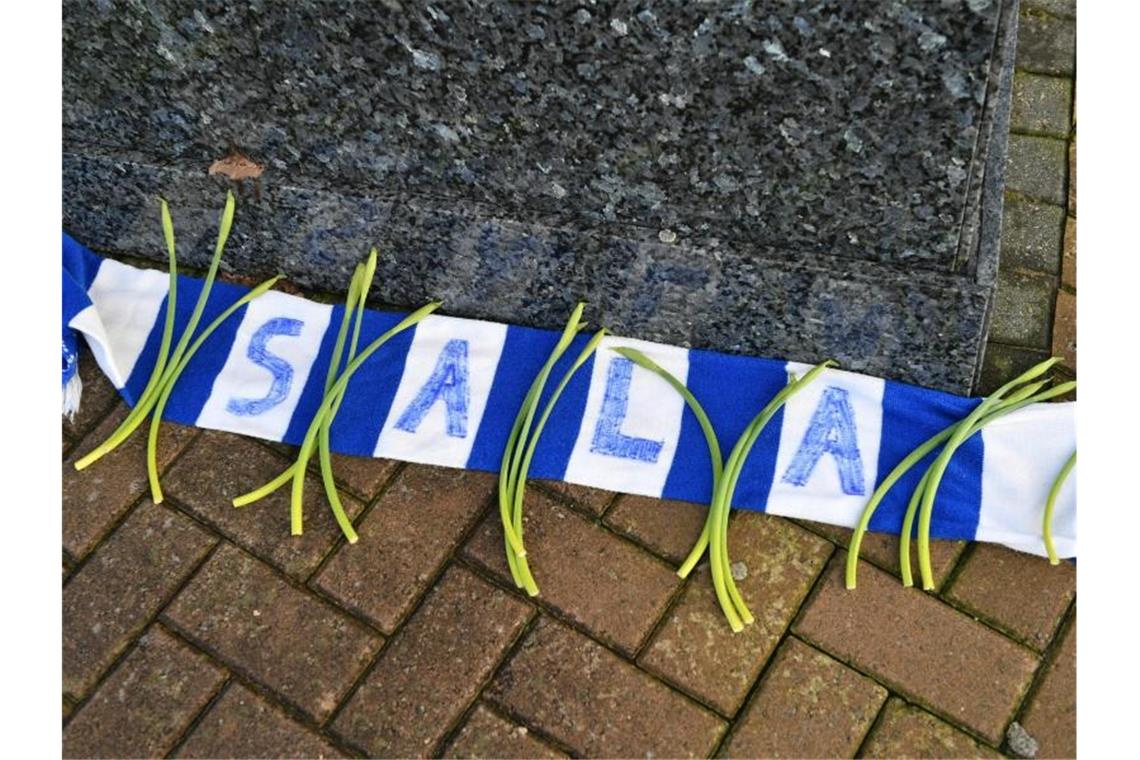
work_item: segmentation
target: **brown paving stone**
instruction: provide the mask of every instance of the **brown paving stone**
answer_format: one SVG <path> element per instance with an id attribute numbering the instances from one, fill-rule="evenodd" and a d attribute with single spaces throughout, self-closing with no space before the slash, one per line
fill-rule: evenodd
<path id="1" fill-rule="evenodd" d="M 892 698 L 885 709 L 883 718 L 875 728 L 863 749 L 862 756 L 867 757 L 898 758 L 956 758 L 1001 757 L 996 751 L 978 742 L 968 735 L 917 707 L 907 704 L 898 698 Z"/>
<path id="2" fill-rule="evenodd" d="M 331 459 L 335 479 L 357 495 L 367 500 L 371 500 L 399 466 L 400 462 L 395 460 L 332 454 Z"/>
<path id="3" fill-rule="evenodd" d="M 1076 228 L 1077 222 L 1075 217 L 1067 215 L 1065 225 L 1062 249 L 1062 284 L 1071 289 L 1076 290 Z"/>
<path id="4" fill-rule="evenodd" d="M 860 546 L 860 557 L 873 563 L 882 569 L 888 570 L 897 577 L 901 577 L 899 565 L 899 539 L 898 534 L 866 532 Z M 931 566 L 936 589 L 941 588 L 944 582 L 957 563 L 966 546 L 966 542 L 962 541 L 932 540 L 930 544 L 931 554 Z M 844 548 L 848 548 L 853 531 L 847 528 L 809 521 L 800 521 L 806 526 L 818 533 L 826 536 Z M 912 541 L 911 550 L 911 564 L 913 576 L 918 583 L 919 574 L 916 541 Z"/>
<path id="5" fill-rule="evenodd" d="M 320 478 L 312 473 L 307 476 L 304 491 L 304 534 L 299 537 L 291 536 L 290 517 L 291 481 L 261 501 L 239 508 L 233 506 L 232 499 L 269 481 L 289 466 L 292 460 L 281 459 L 250 439 L 224 432 L 204 431 L 164 479 L 164 489 L 170 496 L 200 519 L 212 525 L 236 543 L 297 579 L 307 578 L 342 534 L 331 512 Z M 340 498 L 351 519 L 364 508 L 360 502 L 342 492 Z"/>
<path id="6" fill-rule="evenodd" d="M 75 470 L 73 463 L 103 442 L 126 416 L 127 408 L 122 405 L 72 449 L 62 468 L 62 526 L 63 547 L 76 559 L 81 559 L 142 494 L 148 490 L 145 453 L 147 428 L 146 423 L 114 451 L 82 471 Z M 157 449 L 157 461 L 161 471 L 194 436 L 197 431 L 191 428 L 164 422 Z"/>
<path id="7" fill-rule="evenodd" d="M 735 513 L 729 528 L 729 555 L 734 566 L 747 568 L 747 576 L 738 580 L 738 587 L 755 618 L 755 623 L 734 635 L 715 597 L 707 561 L 694 572 L 680 599 L 638 661 L 643 668 L 672 682 L 728 716 L 735 713 L 827 561 L 833 547 L 827 541 L 782 518 L 751 512 Z"/>
<path id="8" fill-rule="evenodd" d="M 274 691 L 320 721 L 329 715 L 379 648 L 381 637 L 314 597 L 291 586 L 267 566 L 226 543 L 206 563 L 163 614 L 182 633 L 240 671 Z"/>
<path id="9" fill-rule="evenodd" d="M 1022 725 L 1039 744 L 1038 757 L 1069 758 L 1076 756 L 1076 622 L 1075 617 L 1064 633 L 1055 656 L 1046 669 L 1039 686 L 1032 698 L 1024 715 L 1020 721 Z"/>
<path id="10" fill-rule="evenodd" d="M 392 643 L 333 723 L 334 731 L 372 755 L 408 757 L 434 755 L 436 746 L 458 721 L 533 613 L 530 605 L 490 584 L 463 567 L 451 567 Z"/>
<path id="11" fill-rule="evenodd" d="M 102 372 L 90 351 L 80 351 L 79 374 L 82 384 L 82 394 L 79 408 L 72 418 L 63 417 L 63 432 L 76 440 L 89 432 L 111 409 L 120 398 L 118 392 Z"/>
<path id="12" fill-rule="evenodd" d="M 708 511 L 708 507 L 687 502 L 628 495 L 623 495 L 607 513 L 605 522 L 616 530 L 629 536 L 678 565 L 684 561 L 693 545 L 701 533 Z"/>
<path id="13" fill-rule="evenodd" d="M 178 751 L 175 756 L 189 758 L 329 758 L 345 756 L 325 740 L 243 685 L 235 682 L 230 685 L 222 696 L 209 709 Z"/>
<path id="14" fill-rule="evenodd" d="M 549 605 L 627 653 L 633 652 L 649 633 L 681 581 L 669 567 L 647 553 L 554 501 L 534 488 L 526 496 L 524 537 L 531 570 L 540 589 L 539 601 Z M 498 511 L 492 509 L 464 549 L 464 554 L 495 573 L 508 583 L 513 583 L 505 557 L 504 542 Z"/>
<path id="15" fill-rule="evenodd" d="M 1039 661 L 1028 650 L 921 591 L 902 587 L 894 578 L 865 562 L 861 563 L 858 588 L 849 592 L 844 586 L 843 568 L 847 553 L 838 551 L 816 593 L 793 628 L 798 635 L 939 713 L 970 728 L 993 743 L 1000 743 L 1007 722 L 1011 719 Z"/>
<path id="16" fill-rule="evenodd" d="M 409 464 L 359 526 L 360 541 L 354 545 L 344 543 L 317 576 L 315 584 L 344 605 L 366 617 L 384 631 L 391 632 L 412 607 L 487 503 L 496 482 L 490 474 Z"/>
<path id="17" fill-rule="evenodd" d="M 526 727 L 517 725 L 498 715 L 485 706 L 481 704 L 476 707 L 442 756 L 450 758 L 562 758 L 567 756 L 529 733 Z"/>
<path id="18" fill-rule="evenodd" d="M 185 516 L 164 506 L 145 503 L 138 507 L 95 553 L 63 590 L 62 604 L 63 638 L 63 690 L 76 697 L 83 697 L 102 673 L 129 644 L 174 593 L 216 540 Z"/>
<path id="19" fill-rule="evenodd" d="M 72 718 L 63 733 L 63 757 L 152 757 L 165 755 L 225 680 L 225 672 L 202 654 L 184 645 L 158 626 L 151 628 L 139 641 L 138 646 Z"/>
<path id="20" fill-rule="evenodd" d="M 1054 322 L 1052 338 L 1052 351 L 1053 355 L 1062 357 L 1064 366 L 1076 370 L 1077 333 L 1076 316 L 1076 296 L 1064 290 L 1058 290 L 1056 297 Z"/>
<path id="21" fill-rule="evenodd" d="M 509 662 L 501 669 L 487 692 L 491 700 L 581 755 L 618 757 L 649 756 L 684 757 L 706 756 L 715 748 L 726 724 L 711 712 L 684 697 L 590 639 L 544 616 Z"/>
<path id="22" fill-rule="evenodd" d="M 725 753 L 731 757 L 853 757 L 887 697 L 887 691 L 873 681 L 790 636 L 781 647 L 772 666 L 736 726 Z"/>
<path id="23" fill-rule="evenodd" d="M 604 512 L 615 496 L 613 492 L 576 484 L 559 481 L 544 480 L 540 482 L 543 487 L 555 493 L 578 507 L 595 515 L 600 515 Z"/>
<path id="24" fill-rule="evenodd" d="M 992 544 L 978 544 L 945 596 L 974 613 L 992 621 L 1039 651 L 1043 650 L 1051 640 L 1058 624 L 1076 593 L 1076 567 L 1068 561 L 1054 567 L 1045 559 Z"/>

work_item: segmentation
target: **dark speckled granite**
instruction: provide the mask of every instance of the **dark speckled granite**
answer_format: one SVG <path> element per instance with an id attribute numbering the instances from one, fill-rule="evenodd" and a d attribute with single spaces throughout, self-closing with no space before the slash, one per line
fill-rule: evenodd
<path id="1" fill-rule="evenodd" d="M 965 392 L 976 374 L 993 285 L 1016 2 L 989 0 L 637 3 L 384 2 L 193 3 L 64 2 L 64 224 L 78 238 L 102 250 L 162 257 L 153 195 L 168 196 L 191 263 L 206 256 L 224 181 L 204 173 L 233 144 L 266 166 L 259 190 L 244 186 L 228 266 L 254 275 L 282 270 L 305 285 L 342 291 L 354 262 L 374 243 L 382 249 L 377 298 L 405 306 L 441 296 L 449 313 L 558 327 L 576 299 L 591 301 L 591 321 L 636 337 L 804 360 L 833 356 L 853 369 Z"/>

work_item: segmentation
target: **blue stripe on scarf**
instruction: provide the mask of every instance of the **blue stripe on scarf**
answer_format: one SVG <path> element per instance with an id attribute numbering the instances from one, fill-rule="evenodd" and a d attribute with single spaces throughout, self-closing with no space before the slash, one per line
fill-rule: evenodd
<path id="1" fill-rule="evenodd" d="M 723 457 L 727 459 L 734 445 L 748 424 L 770 399 L 786 385 L 788 379 L 785 362 L 722 354 L 701 350 L 690 350 L 689 355 L 688 388 L 705 410 L 716 433 Z M 712 476 L 707 444 L 696 418 L 686 404 L 677 452 L 662 497 L 708 504 L 711 499 Z M 745 463 L 733 506 L 763 511 L 773 480 L 783 413 L 778 413 L 768 424 Z"/>
<path id="2" fill-rule="evenodd" d="M 332 448 L 346 453 L 372 457 L 380 432 L 389 414 L 416 330 L 414 326 L 391 338 L 376 352 L 370 356 L 350 380 L 337 417 L 330 431 L 330 444 Z M 403 319 L 405 315 L 386 312 L 366 311 L 363 320 L 358 350 L 364 348 Z M 335 336 L 340 324 L 340 315 L 335 313 L 327 333 Z M 293 423 L 303 418 L 306 429 L 316 408 L 316 405 L 301 418 L 295 411 Z M 326 358 L 325 364 L 318 374 L 318 389 L 322 389 L 328 362 Z M 346 356 L 351 332 L 345 346 Z"/>
<path id="3" fill-rule="evenodd" d="M 878 467 L 880 483 L 900 461 L 924 441 L 969 414 L 981 400 L 957 397 L 895 382 L 887 382 L 884 389 L 882 434 Z M 958 449 L 942 481 L 936 501 L 931 524 L 931 534 L 935 537 L 955 537 L 972 536 L 976 530 L 981 502 L 981 478 L 984 447 L 982 436 L 978 433 Z M 869 526 L 872 531 L 899 533 L 908 502 L 923 474 L 937 456 L 941 446 L 914 466 L 894 485 L 881 502 Z"/>

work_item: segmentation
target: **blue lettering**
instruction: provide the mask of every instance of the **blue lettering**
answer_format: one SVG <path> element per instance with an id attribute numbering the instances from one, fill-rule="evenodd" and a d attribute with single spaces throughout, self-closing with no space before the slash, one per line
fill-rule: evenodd
<path id="1" fill-rule="evenodd" d="M 807 483 L 815 467 L 824 454 L 831 454 L 836 460 L 842 491 L 849 495 L 861 495 L 865 493 L 862 462 L 857 439 L 854 415 L 847 390 L 830 386 L 825 389 L 798 450 L 782 478 L 783 482 L 802 487 Z"/>
<path id="2" fill-rule="evenodd" d="M 242 416 L 252 416 L 259 415 L 278 405 L 288 396 L 293 378 L 293 368 L 288 362 L 268 351 L 267 344 L 272 337 L 282 335 L 294 337 L 300 335 L 303 325 L 301 320 L 283 317 L 278 317 L 269 320 L 258 329 L 251 338 L 247 353 L 248 358 L 255 364 L 268 370 L 273 376 L 271 386 L 265 397 L 259 399 L 233 398 L 227 402 L 227 411 Z"/>
<path id="3" fill-rule="evenodd" d="M 400 417 L 395 427 L 406 432 L 414 433 L 433 405 L 442 398 L 446 411 L 446 432 L 449 437 L 465 438 L 467 434 L 468 409 L 470 399 L 468 361 L 468 341 L 454 338 L 443 347 L 432 374 Z"/>
<path id="4" fill-rule="evenodd" d="M 664 442 L 625 435 L 620 430 L 627 414 L 633 362 L 625 358 L 614 358 L 609 365 L 603 401 L 599 418 L 591 444 L 590 452 L 650 463 L 656 462 L 663 447 Z"/>

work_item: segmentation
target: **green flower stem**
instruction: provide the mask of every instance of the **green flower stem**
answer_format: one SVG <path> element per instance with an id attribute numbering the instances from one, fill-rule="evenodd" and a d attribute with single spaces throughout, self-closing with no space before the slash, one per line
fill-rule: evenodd
<path id="1" fill-rule="evenodd" d="M 995 409 L 972 425 L 964 440 L 970 438 L 991 422 L 1025 407 L 1069 392 L 1077 386 L 1074 382 L 1064 383 L 1044 391 L 1045 382 L 1036 382 L 1019 389 L 997 405 Z M 913 585 L 910 557 L 910 541 L 914 522 L 921 498 L 930 488 L 929 467 L 910 498 L 900 534 L 899 559 L 903 585 L 909 587 Z M 959 426 L 955 424 L 946 430 L 951 433 Z M 928 567 L 930 562 L 928 554 L 927 561 Z M 932 582 L 932 576 L 928 579 Z"/>
<path id="2" fill-rule="evenodd" d="M 331 407 L 321 423 L 318 441 L 318 448 L 322 479 L 331 509 L 337 522 L 349 543 L 355 543 L 359 540 L 351 521 L 343 507 L 334 479 L 331 459 L 330 430 L 347 390 L 342 390 L 335 398 Z M 357 303 L 352 336 L 348 356 L 348 362 L 355 358 L 358 346 L 367 296 L 376 266 L 377 250 L 372 248 L 368 261 L 360 270 L 357 289 Z"/>
<path id="3" fill-rule="evenodd" d="M 362 350 L 347 366 L 332 387 L 315 414 L 301 445 L 299 460 L 307 462 L 312 456 L 321 422 L 331 407 L 337 395 L 343 393 L 353 375 L 365 361 L 395 335 L 416 324 L 441 306 L 441 302 L 432 302 L 411 313 L 395 326 L 384 333 Z M 304 470 L 295 468 L 292 477 L 291 506 L 291 535 L 301 535 L 303 531 L 303 498 Z"/>
<path id="4" fill-rule="evenodd" d="M 1051 487 L 1047 498 L 1043 520 L 1043 537 L 1049 560 L 1051 565 L 1058 565 L 1060 561 L 1053 544 L 1052 529 L 1053 515 L 1056 501 L 1063 485 L 1069 476 L 1076 463 L 1077 454 L 1075 450 L 1060 470 Z"/>
<path id="5" fill-rule="evenodd" d="M 670 384 L 682 397 L 696 418 L 706 440 L 712 469 L 714 489 L 723 472 L 723 458 L 714 429 L 704 409 L 685 385 L 672 374 L 654 362 L 647 356 L 634 348 L 620 347 L 613 350 L 638 365 L 653 372 Z M 701 534 L 686 559 L 676 573 L 680 578 L 687 578 L 705 552 L 709 543 L 712 523 L 707 517 Z"/>
<path id="6" fill-rule="evenodd" d="M 234 498 L 232 501 L 233 507 L 242 507 L 260 500 L 272 494 L 291 480 L 294 474 L 296 467 L 296 462 L 273 479 L 260 487 L 252 491 Z"/>
<path id="7" fill-rule="evenodd" d="M 954 453 L 970 434 L 973 425 L 996 406 L 1011 389 L 1037 378 L 1059 361 L 1059 357 L 1051 357 L 1001 387 L 992 395 L 983 400 L 957 428 L 932 464 L 930 470 L 930 478 L 923 496 L 919 514 L 918 539 L 919 564 L 925 590 L 933 590 L 934 586 L 929 550 L 930 527 L 933 511 L 933 503 L 942 478 Z"/>
<path id="8" fill-rule="evenodd" d="M 160 213 L 164 236 L 168 254 L 168 267 L 169 281 L 164 326 L 156 363 L 146 385 L 137 402 L 126 418 L 112 434 L 114 436 L 127 426 L 132 418 L 138 416 L 149 408 L 152 395 L 159 390 L 159 382 L 165 371 L 169 357 L 174 328 L 177 296 L 177 271 L 176 250 L 173 226 L 166 200 L 160 198 Z"/>
<path id="9" fill-rule="evenodd" d="M 178 365 L 190 342 L 197 327 L 209 296 L 221 257 L 232 226 L 234 207 L 233 193 L 227 192 L 226 205 L 221 218 L 218 238 L 211 264 L 198 299 L 188 324 L 167 364 L 156 388 L 160 389 L 170 376 L 172 368 Z M 80 470 L 84 469 L 119 446 L 138 426 L 149 413 L 158 397 L 153 391 L 148 399 L 141 399 L 125 422 L 131 423 L 122 425 L 120 430 L 114 433 L 94 450 L 75 462 L 75 469 Z"/>
<path id="10" fill-rule="evenodd" d="M 915 465 L 951 436 L 959 423 L 954 423 L 925 441 L 909 453 L 880 483 L 873 493 L 863 511 L 849 543 L 845 572 L 845 587 L 850 590 L 856 588 L 858 562 L 862 541 L 877 508 L 890 489 Z"/>
<path id="11" fill-rule="evenodd" d="M 579 323 L 586 304 L 579 302 L 568 321 L 560 338 L 528 390 L 511 429 L 501 462 L 498 487 L 498 496 L 501 522 L 503 529 L 508 564 L 517 587 L 524 587 L 525 574 L 521 571 L 519 560 L 526 557 L 524 545 L 514 528 L 512 503 L 510 498 L 520 462 L 520 450 L 527 438 L 537 404 L 546 381 L 554 365 L 566 350 L 583 325 Z M 536 586 L 532 591 L 537 594 Z M 532 588 L 526 588 L 531 594 Z"/>
<path id="12" fill-rule="evenodd" d="M 337 378 L 341 363 L 344 345 L 353 316 L 358 294 L 361 286 L 361 279 L 364 274 L 364 264 L 358 264 L 354 270 L 347 295 L 342 318 L 326 375 L 323 394 L 327 395 L 331 387 Z"/>
<path id="13" fill-rule="evenodd" d="M 873 493 L 864 510 L 849 542 L 846 564 L 845 581 L 846 589 L 856 589 L 857 577 L 857 566 L 862 542 L 871 520 L 880 503 L 890 489 L 917 463 L 950 437 L 956 425 L 952 425 L 928 439 L 913 450 L 885 477 Z"/>
<path id="14" fill-rule="evenodd" d="M 601 329 L 591 338 L 567 371 L 549 398 L 529 437 L 514 486 L 512 505 L 512 525 L 521 542 L 523 534 L 523 518 L 525 489 L 527 476 L 539 439 L 547 421 L 564 390 L 575 374 L 596 350 L 599 343 L 606 334 L 606 329 Z M 529 595 L 536 596 L 538 591 L 525 556 L 516 557 L 518 569 Z"/>
<path id="15" fill-rule="evenodd" d="M 904 587 L 913 587 L 913 579 L 910 555 L 911 540 L 914 529 L 914 524 L 920 501 L 930 482 L 928 468 L 919 481 L 909 500 L 900 532 L 899 555 L 900 574 Z M 1009 397 L 998 404 L 995 410 L 974 425 L 967 435 L 967 439 L 979 430 L 986 423 L 1025 406 L 1032 402 L 1033 398 L 1049 381 L 1042 381 L 1028 384 L 1011 393 Z M 947 439 L 955 431 L 960 423 L 955 423 L 944 430 Z M 850 552 L 848 562 L 852 561 Z"/>
<path id="16" fill-rule="evenodd" d="M 158 434 L 164 409 L 180 375 L 201 346 L 219 326 L 238 310 L 273 287 L 284 275 L 279 275 L 262 283 L 244 295 L 227 308 L 203 330 L 182 354 L 177 364 L 173 365 L 154 402 L 154 412 L 151 418 L 146 452 L 148 476 L 153 500 L 156 504 L 162 503 L 164 497 L 159 481 L 156 452 Z M 138 425 L 143 420 L 139 418 Z"/>
<path id="17" fill-rule="evenodd" d="M 900 570 L 903 587 L 913 587 L 913 578 L 910 551 L 911 539 L 914 529 L 914 524 L 920 501 L 929 481 L 929 468 L 922 475 L 909 500 L 900 532 L 899 554 Z M 948 435 L 954 431 L 952 426 L 948 431 Z"/>
<path id="18" fill-rule="evenodd" d="M 349 288 L 343 315 L 326 375 L 324 393 L 326 397 L 336 378 L 342 358 L 344 344 L 352 319 L 356 296 L 360 286 L 360 279 L 363 275 L 363 265 L 358 265 L 355 269 Z M 242 507 L 265 498 L 278 490 L 291 480 L 295 471 L 298 466 L 304 467 L 308 465 L 297 460 L 269 482 L 251 492 L 236 497 L 232 501 L 233 507 Z"/>
<path id="19" fill-rule="evenodd" d="M 748 455 L 767 424 L 790 398 L 809 384 L 821 373 L 835 363 L 829 360 L 814 367 L 802 377 L 791 381 L 777 393 L 752 421 L 735 445 L 726 462 L 723 475 L 718 484 L 711 507 L 714 523 L 710 538 L 711 550 L 710 567 L 719 602 L 734 632 L 742 630 L 744 624 L 752 622 L 753 617 L 741 598 L 731 574 L 731 567 L 727 551 L 727 531 L 729 511 L 739 478 Z"/>

